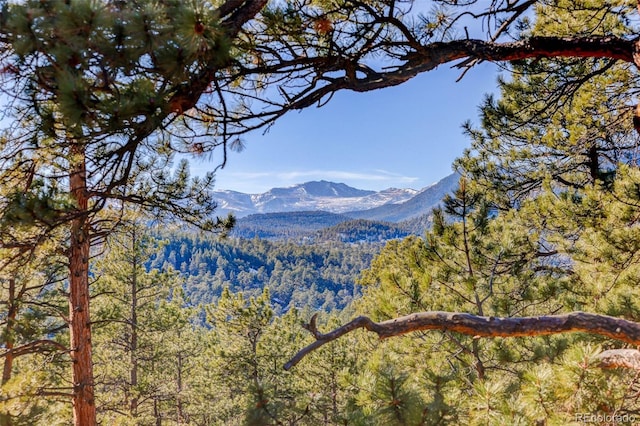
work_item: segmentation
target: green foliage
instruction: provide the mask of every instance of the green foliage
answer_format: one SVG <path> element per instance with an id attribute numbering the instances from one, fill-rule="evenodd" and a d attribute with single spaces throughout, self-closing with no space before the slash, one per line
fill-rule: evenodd
<path id="1" fill-rule="evenodd" d="M 65 388 L 64 381 L 60 380 L 60 374 L 64 374 L 64 369 L 60 368 L 61 360 L 47 355 L 35 354 L 27 360 L 23 359 L 16 362 L 18 366 L 13 377 L 3 385 L 0 395 L 0 424 L 15 426 L 27 426 L 43 424 L 48 424 L 58 426 L 68 425 L 71 418 L 71 408 L 63 393 L 56 390 Z"/>
<path id="2" fill-rule="evenodd" d="M 466 127 L 473 145 L 456 164 L 463 178 L 456 193 L 445 199 L 443 209 L 434 211 L 433 226 L 424 239 L 412 238 L 388 244 L 360 279 L 365 286 L 363 298 L 355 303 L 359 312 L 381 320 L 424 310 L 460 311 L 490 316 L 535 316 L 579 309 L 637 320 L 637 221 L 638 213 L 637 136 L 630 127 L 629 93 L 634 86 L 634 76 L 626 66 L 602 60 L 582 61 L 543 59 L 514 63 L 510 75 L 499 80 L 500 98 L 489 97 L 481 109 L 482 128 Z M 597 364 L 598 346 L 619 347 L 618 343 L 586 335 L 486 340 L 443 332 L 415 333 L 383 352 L 387 358 L 401 357 L 420 391 L 413 405 L 435 407 L 432 423 L 497 424 L 566 424 L 578 421 L 581 414 L 633 413 L 637 408 L 629 390 L 635 386 L 636 374 L 601 370 Z M 554 31 L 561 35 L 589 32 L 625 33 L 623 16 L 603 14 L 600 2 L 555 2 L 539 6 L 542 18 L 529 31 Z M 447 390 L 441 395 L 425 392 L 435 381 Z M 371 375 L 369 382 L 384 381 L 388 368 Z M 419 366 L 413 366 L 415 353 L 428 354 Z M 361 401 L 362 406 L 375 403 L 374 392 Z M 459 398 L 456 404 L 451 404 L 450 397 Z"/>
<path id="3" fill-rule="evenodd" d="M 310 355 L 295 371 L 284 372 L 281 365 L 313 338 L 299 326 L 312 310 L 334 311 L 319 322 L 322 329 L 334 328 L 352 314 L 366 314 L 379 321 L 422 310 L 461 311 L 490 316 L 532 316 L 581 309 L 638 320 L 640 176 L 638 172 L 637 139 L 630 127 L 630 102 L 637 84 L 633 69 L 608 59 L 517 61 L 499 83 L 500 97 L 488 97 L 481 110 L 481 128 L 466 127 L 473 145 L 457 163 L 462 178 L 459 187 L 432 216 L 433 228 L 423 236 L 390 241 L 374 260 L 378 244 L 349 244 L 369 239 L 371 224 L 359 222 L 356 232 L 343 240 L 313 245 L 255 239 L 218 241 L 194 234 L 173 234 L 162 248 L 135 224 L 110 237 L 92 271 L 97 402 L 102 423 L 149 424 L 166 421 L 178 424 L 568 424 L 581 414 L 637 414 L 637 375 L 598 369 L 597 353 L 618 343 L 586 335 L 484 339 L 441 332 L 420 332 L 383 342 L 355 333 Z M 5 351 L 0 421 L 13 424 L 68 423 L 71 409 L 59 401 L 69 390 L 61 361 L 67 361 L 60 303 L 66 284 L 58 279 L 55 255 L 67 248 L 56 233 L 61 223 L 86 218 L 93 228 L 85 237 L 102 237 L 121 223 L 126 205 L 136 204 L 159 219 L 174 216 L 207 229 L 228 230 L 234 219 L 213 219 L 212 174 L 193 179 L 184 160 L 174 166 L 175 153 L 201 154 L 229 141 L 226 127 L 221 138 L 212 110 L 194 110 L 185 115 L 230 57 L 238 57 L 230 74 L 277 64 L 288 56 L 312 63 L 318 54 L 350 58 L 326 70 L 339 83 L 338 69 L 354 82 L 360 73 L 377 80 L 383 74 L 354 62 L 385 54 L 397 61 L 410 60 L 415 44 L 451 37 L 453 1 L 444 1 L 399 31 L 382 26 L 404 18 L 405 9 L 388 12 L 394 2 L 271 1 L 254 27 L 245 31 L 232 49 L 214 5 L 205 1 L 185 2 L 13 2 L 4 4 L 1 25 L 9 65 L 3 71 L 8 87 L 20 94 L 15 100 L 23 126 L 0 141 L 0 280 L 3 302 L 1 344 Z M 629 13 L 636 5 L 628 1 L 559 1 L 537 3 L 535 20 L 522 18 L 516 37 L 546 35 L 635 35 Z M 236 79 L 231 86 L 260 92 L 271 77 Z M 290 93 L 319 93 L 285 79 L 278 87 L 289 105 Z M 12 350 L 42 340 L 51 345 L 11 358 Z M 364 296 L 356 301 L 355 274 L 367 267 L 361 278 Z M 325 84 L 312 73 L 293 67 L 299 78 Z M 232 121 L 244 124 L 251 106 L 242 106 Z M 83 183 L 74 193 L 67 180 L 82 175 Z M 91 199 L 81 207 L 79 194 Z M 222 98 L 220 86 L 209 87 Z"/>
<path id="4" fill-rule="evenodd" d="M 25 252 L 18 249 L 0 249 L 0 347 L 2 351 L 2 375 L 0 385 L 0 425 L 27 425 L 47 421 L 53 424 L 67 424 L 69 411 L 67 405 L 59 398 L 40 398 L 39 395 L 58 395 L 60 389 L 65 389 L 65 384 L 61 377 L 68 362 L 67 343 L 63 332 L 67 326 L 62 319 L 68 309 L 61 280 L 62 268 L 59 257 L 53 249 L 54 244 L 49 243 Z M 20 231 L 12 229 L 16 236 L 25 236 Z"/>
<path id="5" fill-rule="evenodd" d="M 357 399 L 364 415 L 376 423 L 395 425 L 416 425 L 423 424 L 423 415 L 422 402 L 417 384 L 410 374 L 395 366 L 398 359 L 392 354 L 381 352 L 377 352 L 378 357 L 373 356 L 366 367 L 367 374 L 363 375 Z"/>
<path id="6" fill-rule="evenodd" d="M 21 190 L 7 194 L 5 201 L 4 212 L 0 226 L 5 227 L 35 227 L 39 226 L 50 227 L 57 225 L 62 217 L 72 211 L 73 205 L 71 201 L 59 192 L 58 188 L 42 188 L 41 185 L 33 185 L 28 192 Z"/>
<path id="7" fill-rule="evenodd" d="M 363 298 L 356 301 L 358 311 L 377 320 L 384 320 L 413 312 L 439 310 L 468 312 L 491 316 L 532 316 L 579 309 L 636 319 L 637 245 L 638 178 L 636 167 L 619 166 L 613 187 L 609 189 L 597 185 L 578 190 L 550 191 L 524 201 L 521 209 L 499 213 L 489 208 L 483 193 L 476 192 L 474 182 L 464 182 L 456 193 L 445 200 L 444 209 L 434 214 L 434 226 L 424 239 L 414 238 L 389 242 L 360 280 L 365 287 Z M 635 413 L 636 407 L 632 396 L 638 376 L 620 371 L 602 371 L 597 364 L 598 349 L 593 343 L 616 347 L 617 343 L 586 335 L 502 339 L 478 339 L 444 332 L 412 333 L 376 349 L 370 356 L 371 364 L 358 373 L 363 387 L 369 391 L 359 393 L 358 405 L 364 414 L 388 423 L 403 417 L 400 408 L 428 413 L 429 424 L 447 423 L 484 424 L 529 424 L 539 422 L 550 424 L 567 424 L 583 414 L 606 415 Z M 408 401 L 406 406 L 383 403 L 394 390 Z M 408 379 L 416 393 L 404 394 Z M 376 358 L 388 361 L 375 364 Z"/>
<path id="8" fill-rule="evenodd" d="M 472 175 L 474 180 L 490 195 L 489 199 L 502 209 L 518 207 L 523 200 L 543 189 L 545 182 L 550 182 L 556 188 L 581 189 L 597 181 L 609 181 L 619 162 L 629 163 L 637 161 L 637 141 L 633 134 L 628 92 L 630 86 L 634 85 L 634 75 L 627 66 L 604 60 L 575 61 L 558 59 L 515 62 L 508 76 L 499 78 L 500 98 L 488 95 L 481 109 L 481 129 L 476 129 L 468 123 L 465 127 L 473 145 L 456 163 L 457 167 Z"/>
<path id="9" fill-rule="evenodd" d="M 218 414 L 212 424 L 298 424 L 305 425 L 346 423 L 353 413 L 349 413 L 350 399 L 353 394 L 353 385 L 348 382 L 357 370 L 358 351 L 354 346 L 355 341 L 348 339 L 313 355 L 303 369 L 287 372 L 281 366 L 303 345 L 309 342 L 309 335 L 300 328 L 301 316 L 296 310 L 289 310 L 286 314 L 276 317 L 270 305 L 270 295 L 267 289 L 257 297 L 246 298 L 241 294 L 233 294 L 225 290 L 216 304 L 207 306 L 207 321 L 211 326 L 204 367 L 207 372 L 207 378 L 201 389 L 209 403 L 209 409 Z M 334 317 L 329 319 L 330 325 L 337 325 L 340 320 Z"/>
<path id="10" fill-rule="evenodd" d="M 300 308 L 306 306 L 324 310 L 343 308 L 359 294 L 355 284 L 359 272 L 368 266 L 380 247 L 375 244 L 350 244 L 335 242 L 317 244 L 309 243 L 300 244 L 289 241 L 269 241 L 258 239 L 247 240 L 234 238 L 221 239 L 188 233 L 175 232 L 162 235 L 167 241 L 162 252 L 153 256 L 149 266 L 156 268 L 166 264 L 176 268 L 187 278 L 186 292 L 193 303 L 208 303 L 217 299 L 226 286 L 233 291 L 255 296 L 259 295 L 264 287 L 268 287 L 277 313 L 281 313 L 293 306 Z"/>
<path id="11" fill-rule="evenodd" d="M 617 170 L 617 175 L 612 187 L 595 186 L 583 192 L 579 198 L 562 198 L 556 202 L 574 224 L 584 227 L 585 231 L 573 243 L 563 245 L 575 261 L 573 270 L 577 277 L 583 284 L 573 297 L 581 308 L 636 320 L 640 318 L 637 302 L 637 282 L 640 271 L 638 267 L 638 252 L 640 248 L 640 235 L 637 228 L 639 199 L 638 187 L 640 180 L 640 174 L 636 166 L 621 165 Z"/>
<path id="12" fill-rule="evenodd" d="M 94 274 L 98 277 L 93 286 L 95 373 L 99 379 L 96 388 L 100 421 L 121 424 L 151 424 L 161 418 L 181 420 L 188 416 L 181 402 L 190 396 L 183 382 L 200 347 L 197 332 L 190 327 L 195 311 L 189 308 L 182 291 L 182 280 L 174 271 L 147 271 L 145 265 L 150 255 L 159 249 L 155 241 L 144 232 L 141 224 L 134 222 L 126 226 L 110 240 L 103 256 L 96 264 Z"/>
<path id="13" fill-rule="evenodd" d="M 3 42 L 10 53 L 4 75 L 5 81 L 16 93 L 14 119 L 22 125 L 11 129 L 0 142 L 1 181 L 21 175 L 23 182 L 0 205 L 3 209 L 2 222 L 36 224 L 51 227 L 70 220 L 78 208 L 65 181 L 76 167 L 86 167 L 91 211 L 99 211 L 108 203 L 110 210 L 132 202 L 158 216 L 174 216 L 207 229 L 227 229 L 231 222 L 210 216 L 216 206 L 209 193 L 213 184 L 213 174 L 191 178 L 185 159 L 174 165 L 176 153 L 202 154 L 222 142 L 203 142 L 208 130 L 201 120 L 168 133 L 168 116 L 183 112 L 188 92 L 185 83 L 229 59 L 229 44 L 220 28 L 214 7 L 208 2 L 102 2 L 98 1 L 50 2 L 28 1 L 6 5 L 2 22 Z"/>

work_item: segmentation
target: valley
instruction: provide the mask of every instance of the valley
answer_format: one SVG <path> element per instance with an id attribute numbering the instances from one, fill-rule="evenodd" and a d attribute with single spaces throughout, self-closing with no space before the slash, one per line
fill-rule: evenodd
<path id="1" fill-rule="evenodd" d="M 432 185 L 418 191 L 411 189 L 389 189 L 378 192 L 361 190 L 343 184 L 324 181 L 304 183 L 287 188 L 275 188 L 263 194 L 246 194 L 228 191 L 215 191 L 218 207 L 216 212 L 220 217 L 232 213 L 238 220 L 230 235 L 242 238 L 290 239 L 311 241 L 334 240 L 341 234 L 344 242 L 379 241 L 403 237 L 410 234 L 422 235 L 428 225 L 432 209 L 440 204 L 443 197 L 457 186 L 458 174 L 451 174 Z M 350 225 L 356 232 L 349 232 Z"/>
<path id="2" fill-rule="evenodd" d="M 388 241 L 423 235 L 431 222 L 431 210 L 439 205 L 445 194 L 454 190 L 457 183 L 457 175 L 451 175 L 422 190 L 387 190 L 379 192 L 358 190 L 339 183 L 323 182 L 310 182 L 289 188 L 278 188 L 257 196 L 237 194 L 220 202 L 225 213 L 242 211 L 248 200 L 253 200 L 252 209 L 266 212 L 245 215 L 241 213 L 234 227 L 226 238 L 197 232 L 172 229 L 161 232 L 158 239 L 165 242 L 146 265 L 149 270 L 176 270 L 184 281 L 184 290 L 191 304 L 200 305 L 215 302 L 226 288 L 236 293 L 257 297 L 265 288 L 269 289 L 272 305 L 276 313 L 283 313 L 292 308 L 325 311 L 341 310 L 361 294 L 361 288 L 356 284 L 363 270 L 369 268 L 373 259 Z M 377 206 L 362 210 L 350 210 L 374 205 L 373 200 L 377 200 Z M 283 211 L 269 212 L 277 204 Z M 398 221 L 375 219 L 379 218 L 402 219 Z M 397 197 L 388 197 L 390 193 L 401 194 Z M 255 200 L 267 200 L 269 203 L 259 203 Z M 316 210 L 301 210 L 302 206 Z M 223 191 L 216 194 L 229 195 Z"/>

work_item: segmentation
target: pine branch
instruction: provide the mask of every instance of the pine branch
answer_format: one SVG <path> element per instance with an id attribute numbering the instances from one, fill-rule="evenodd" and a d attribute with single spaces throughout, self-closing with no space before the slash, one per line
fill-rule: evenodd
<path id="1" fill-rule="evenodd" d="M 447 42 L 437 42 L 426 45 L 418 51 L 410 53 L 404 58 L 405 62 L 392 71 L 377 73 L 358 79 L 351 79 L 347 77 L 332 79 L 331 83 L 290 103 L 289 109 L 303 109 L 312 105 L 330 93 L 339 90 L 346 89 L 358 92 L 364 92 L 401 84 L 422 73 L 430 71 L 443 64 L 462 59 L 473 60 L 481 60 L 493 62 L 514 61 L 532 58 L 570 57 L 607 58 L 634 63 L 634 53 L 637 42 L 612 36 L 593 36 L 591 37 L 536 37 L 509 43 L 497 43 L 474 39 L 458 40 Z M 467 62 L 463 62 L 455 67 L 464 67 Z M 336 63 L 336 58 L 325 58 Z"/>
<path id="2" fill-rule="evenodd" d="M 362 328 L 375 333 L 382 339 L 422 330 L 436 330 L 454 332 L 478 337 L 515 337 L 548 335 L 572 332 L 584 332 L 611 338 L 640 346 L 640 323 L 613 317 L 583 312 L 574 312 L 562 315 L 513 318 L 485 317 L 464 313 L 433 311 L 413 314 L 377 323 L 365 316 L 357 317 L 350 322 L 326 334 L 320 333 L 316 328 L 314 316 L 309 324 L 303 325 L 317 340 L 301 350 L 284 366 L 285 370 L 291 369 L 312 351 L 357 329 Z"/>
<path id="3" fill-rule="evenodd" d="M 37 340 L 12 348 L 0 353 L 0 358 L 5 357 L 10 354 L 16 357 L 28 354 L 40 352 L 48 352 L 52 350 L 58 350 L 64 352 L 68 352 L 69 348 L 55 341 L 46 339 Z"/>

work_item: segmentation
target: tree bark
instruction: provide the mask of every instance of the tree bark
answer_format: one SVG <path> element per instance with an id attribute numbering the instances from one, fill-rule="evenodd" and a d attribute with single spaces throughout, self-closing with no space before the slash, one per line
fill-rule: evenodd
<path id="1" fill-rule="evenodd" d="M 131 365 L 130 374 L 130 390 L 134 391 L 130 403 L 130 413 L 133 418 L 137 418 L 138 404 L 139 402 L 136 388 L 138 385 L 138 322 L 137 314 L 138 306 L 138 285 L 137 278 L 138 268 L 137 235 L 135 230 L 132 231 L 132 250 L 133 256 L 132 260 L 131 293 L 131 302 L 130 319 L 131 323 L 130 358 Z"/>
<path id="2" fill-rule="evenodd" d="M 14 335 L 15 322 L 17 313 L 17 309 L 15 297 L 15 279 L 9 279 L 9 287 L 7 320 L 5 332 L 6 336 L 4 344 L 5 344 L 6 353 L 3 368 L 2 381 L 2 385 L 6 384 L 11 379 L 14 356 L 13 351 L 15 340 Z"/>
<path id="3" fill-rule="evenodd" d="M 69 256 L 69 318 L 72 367 L 73 395 L 73 417 L 75 426 L 96 426 L 96 413 L 94 395 L 91 331 L 90 315 L 89 274 L 88 265 L 90 249 L 90 238 L 88 212 L 88 198 L 86 188 L 86 168 L 84 152 L 84 148 L 80 143 L 72 142 L 70 152 L 72 167 L 70 177 L 70 192 L 76 204 L 76 215 L 71 224 Z"/>
<path id="4" fill-rule="evenodd" d="M 635 370 L 640 370 L 640 351 L 636 349 L 624 348 L 626 349 L 612 349 L 604 351 L 597 356 L 599 363 L 599 367 L 603 369 L 615 369 L 619 368 Z"/>
<path id="5" fill-rule="evenodd" d="M 15 279 L 9 279 L 7 320 L 5 332 L 5 343 L 6 353 L 4 361 L 1 385 L 5 385 L 12 377 L 14 355 L 13 351 L 15 342 L 14 331 L 17 312 L 17 304 L 15 298 Z M 11 417 L 8 413 L 0 414 L 0 426 L 12 426 L 13 423 Z"/>
<path id="6" fill-rule="evenodd" d="M 603 315 L 581 312 L 574 312 L 563 315 L 542 316 L 538 317 L 504 318 L 478 316 L 466 313 L 433 311 L 413 314 L 378 323 L 365 316 L 358 317 L 346 324 L 326 334 L 320 333 L 316 327 L 316 313 L 305 327 L 317 340 L 301 350 L 284 366 L 285 370 L 289 370 L 301 361 L 310 352 L 354 330 L 361 328 L 374 332 L 381 338 L 393 337 L 420 330 L 431 330 L 450 331 L 477 337 L 514 337 L 547 335 L 571 332 L 584 332 L 603 336 L 640 346 L 640 323 Z"/>
<path id="7" fill-rule="evenodd" d="M 320 75 L 325 68 L 333 72 L 345 70 L 345 77 L 331 77 L 330 83 L 312 91 L 306 90 L 292 96 L 286 106 L 286 110 L 300 110 L 314 105 L 330 94 L 340 90 L 351 90 L 357 92 L 365 92 L 398 85 L 404 83 L 420 74 L 434 70 L 440 65 L 460 61 L 455 67 L 464 68 L 474 61 L 507 62 L 535 58 L 604 58 L 632 63 L 640 67 L 640 41 L 613 36 L 557 37 L 538 36 L 518 41 L 502 43 L 475 39 L 454 40 L 446 42 L 435 42 L 424 45 L 402 58 L 403 63 L 390 71 L 376 72 L 368 69 L 363 77 L 351 78 L 346 71 L 348 68 L 363 69 L 362 65 L 351 59 L 327 57 L 316 58 L 311 62 L 306 58 L 296 58 L 287 63 L 286 67 L 316 67 Z M 282 64 L 277 64 L 272 67 L 250 69 L 247 73 L 278 71 Z"/>

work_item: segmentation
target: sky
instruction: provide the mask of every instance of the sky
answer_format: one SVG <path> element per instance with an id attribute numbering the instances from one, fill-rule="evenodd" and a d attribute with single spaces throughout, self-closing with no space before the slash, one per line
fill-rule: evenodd
<path id="1" fill-rule="evenodd" d="M 284 187 L 315 180 L 325 180 L 347 184 L 355 188 L 379 191 L 390 187 L 421 189 L 452 173 L 451 163 L 471 144 L 460 127 L 467 120 L 478 122 L 478 108 L 487 93 L 495 92 L 498 70 L 496 66 L 486 63 L 473 68 L 457 83 L 460 71 L 445 65 L 398 86 L 365 93 L 338 92 L 329 103 L 320 108 L 313 107 L 299 112 L 291 112 L 283 117 L 265 134 L 259 130 L 244 136 L 245 149 L 241 153 L 230 152 L 227 165 L 216 173 L 216 190 L 230 190 L 253 194 L 265 192 L 274 187 Z M 192 171 L 197 174 L 212 169 L 216 165 L 205 160 L 191 160 Z"/>

